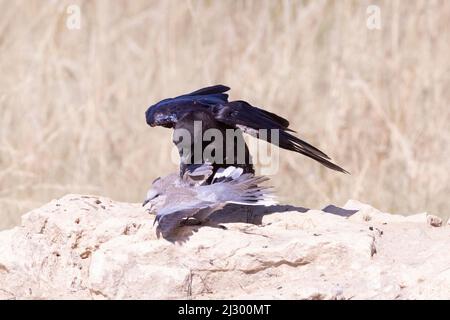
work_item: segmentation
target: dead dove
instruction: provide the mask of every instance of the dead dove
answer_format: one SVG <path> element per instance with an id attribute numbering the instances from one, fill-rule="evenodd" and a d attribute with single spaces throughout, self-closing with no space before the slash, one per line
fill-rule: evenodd
<path id="1" fill-rule="evenodd" d="M 157 234 L 168 235 L 184 221 L 192 217 L 201 222 L 205 221 L 211 213 L 223 208 L 226 204 L 231 203 L 246 205 L 261 205 L 268 206 L 276 204 L 269 187 L 259 185 L 270 179 L 264 176 L 255 176 L 251 173 L 243 173 L 243 168 L 233 167 L 221 168 L 215 173 L 211 184 L 205 183 L 213 172 L 213 167 L 209 164 L 199 165 L 193 172 L 188 171 L 181 177 L 177 174 L 172 174 L 155 180 L 152 185 L 143 204 L 144 205 L 162 196 L 164 199 L 158 210 L 154 223 L 157 223 Z"/>

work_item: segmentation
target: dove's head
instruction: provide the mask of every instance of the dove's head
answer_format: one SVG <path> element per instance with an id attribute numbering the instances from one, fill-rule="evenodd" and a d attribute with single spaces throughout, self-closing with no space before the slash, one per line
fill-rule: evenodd
<path id="1" fill-rule="evenodd" d="M 143 203 L 143 207 L 144 206 L 151 201 L 161 196 L 166 194 L 168 189 L 176 185 L 177 181 L 178 179 L 179 181 L 179 176 L 176 174 L 172 174 L 164 177 L 159 177 L 154 180 L 151 187 L 148 191 L 146 197 L 146 198 Z"/>

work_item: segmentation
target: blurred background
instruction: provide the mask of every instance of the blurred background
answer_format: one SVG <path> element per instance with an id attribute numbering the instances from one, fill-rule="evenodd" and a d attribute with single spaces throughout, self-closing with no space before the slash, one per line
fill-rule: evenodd
<path id="1" fill-rule="evenodd" d="M 230 99 L 242 99 L 288 118 L 299 136 L 328 153 L 336 162 L 351 172 L 350 176 L 334 172 L 305 157 L 281 150 L 280 172 L 272 178 L 282 202 L 320 209 L 328 204 L 343 205 L 349 199 L 357 199 L 389 212 L 405 214 L 424 212 L 448 217 L 450 204 L 450 1 L 230 1 L 119 1 L 13 1 L 1 0 L 0 9 L 0 229 L 19 224 L 21 214 L 67 193 L 97 194 L 128 202 L 141 202 L 153 178 L 179 169 L 170 159 L 172 130 L 147 127 L 143 114 L 148 106 L 163 98 L 174 96 L 214 84 L 224 84 L 232 87 Z M 380 8 L 381 29 L 369 30 L 367 7 L 374 4 Z M 67 8 L 74 4 L 80 7 L 80 29 L 69 29 Z"/>

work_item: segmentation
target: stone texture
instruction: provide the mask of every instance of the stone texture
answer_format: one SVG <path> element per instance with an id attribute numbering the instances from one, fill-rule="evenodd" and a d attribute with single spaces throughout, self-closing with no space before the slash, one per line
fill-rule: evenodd
<path id="1" fill-rule="evenodd" d="M 0 233 L 0 298 L 5 299 L 178 299 L 182 298 L 195 299 L 225 298 L 240 299 L 397 299 L 450 299 L 450 226 L 430 227 L 426 213 L 407 217 L 383 213 L 367 205 L 351 200 L 343 208 L 328 206 L 322 211 L 290 206 L 246 209 L 239 206 L 230 206 L 212 216 L 211 221 L 206 226 L 186 226 L 172 239 L 157 238 L 153 224 L 154 215 L 147 213 L 139 204 L 119 203 L 103 197 L 75 195 L 68 195 L 22 216 L 21 226 Z"/>

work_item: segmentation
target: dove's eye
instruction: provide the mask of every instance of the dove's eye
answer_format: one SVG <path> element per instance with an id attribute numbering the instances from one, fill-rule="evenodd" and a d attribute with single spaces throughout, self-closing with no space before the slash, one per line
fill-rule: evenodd
<path id="1" fill-rule="evenodd" d="M 153 184 L 162 178 L 160 177 L 156 178 L 152 183 Z"/>

